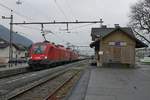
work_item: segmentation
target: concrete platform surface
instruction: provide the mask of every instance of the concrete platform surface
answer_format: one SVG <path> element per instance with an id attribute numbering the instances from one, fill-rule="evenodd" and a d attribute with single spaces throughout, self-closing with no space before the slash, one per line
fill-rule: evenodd
<path id="1" fill-rule="evenodd" d="M 24 64 L 16 64 L 18 65 L 12 64 L 12 66 L 10 68 L 8 64 L 5 65 L 7 66 L 0 67 L 0 71 L 10 70 L 20 68 L 28 67 L 28 64 L 26 63 L 22 63 Z"/>
<path id="2" fill-rule="evenodd" d="M 65 100 L 150 100 L 150 65 L 144 65 L 138 64 L 138 67 L 134 68 L 100 68 L 93 66 L 90 67 L 83 75 L 76 86 L 74 88 L 71 93 L 71 95 Z"/>
<path id="3" fill-rule="evenodd" d="M 9 66 L 1 67 L 0 68 L 0 78 L 2 78 L 14 75 L 21 73 L 24 73 L 28 71 L 28 64 L 16 64 L 18 65 L 14 65 L 10 67 Z"/>
<path id="4" fill-rule="evenodd" d="M 129 68 L 124 69 L 118 68 L 98 68 L 96 67 L 92 68 L 91 73 L 91 74 L 87 90 L 86 95 L 84 100 L 150 100 L 150 65 L 149 65 L 142 67 L 142 65 L 141 64 L 141 68 L 133 69 Z"/>

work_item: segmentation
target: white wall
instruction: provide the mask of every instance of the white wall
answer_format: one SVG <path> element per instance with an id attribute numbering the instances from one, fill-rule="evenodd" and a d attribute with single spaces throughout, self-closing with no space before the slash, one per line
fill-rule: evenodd
<path id="1" fill-rule="evenodd" d="M 1 49 L 0 50 L 0 63 L 7 63 L 9 59 L 9 47 Z"/>
<path id="2" fill-rule="evenodd" d="M 0 49 L 0 63 L 4 63 L 2 62 L 7 63 L 9 59 L 9 46 L 3 49 Z M 13 58 L 16 58 L 16 54 L 18 59 L 22 57 L 25 57 L 25 52 L 27 51 L 18 51 L 13 45 Z"/>

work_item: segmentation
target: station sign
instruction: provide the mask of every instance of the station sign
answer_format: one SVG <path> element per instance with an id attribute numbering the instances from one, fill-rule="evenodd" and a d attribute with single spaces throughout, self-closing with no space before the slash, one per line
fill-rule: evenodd
<path id="1" fill-rule="evenodd" d="M 119 46 L 117 47 L 122 46 L 126 46 L 128 44 L 125 42 L 116 41 L 114 42 L 109 42 L 108 45 L 113 46 Z"/>

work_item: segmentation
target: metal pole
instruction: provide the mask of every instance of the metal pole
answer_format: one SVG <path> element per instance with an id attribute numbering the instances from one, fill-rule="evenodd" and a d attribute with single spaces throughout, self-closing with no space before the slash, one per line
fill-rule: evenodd
<path id="1" fill-rule="evenodd" d="M 13 13 L 12 15 L 13 10 L 11 10 L 10 23 L 10 35 L 9 40 L 10 38 L 9 43 L 9 61 L 11 61 L 13 57 L 13 51 L 12 47 L 13 33 L 13 23 L 12 25 L 13 21 Z M 12 63 L 9 63 L 9 67 L 12 67 Z"/>
<path id="2" fill-rule="evenodd" d="M 99 58 L 99 62 L 98 67 L 102 67 L 103 59 L 102 61 L 103 57 L 102 59 L 103 54 L 99 54 L 99 52 L 103 52 L 102 47 L 102 43 L 103 45 L 102 40 L 102 35 L 100 35 L 100 47 L 99 45 L 100 48 L 98 54 Z"/>
<path id="3" fill-rule="evenodd" d="M 104 21 L 101 19 L 100 20 L 100 27 L 101 29 Z"/>

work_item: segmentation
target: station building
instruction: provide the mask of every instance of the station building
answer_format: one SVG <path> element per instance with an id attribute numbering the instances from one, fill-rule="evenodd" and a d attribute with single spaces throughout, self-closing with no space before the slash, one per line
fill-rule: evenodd
<path id="1" fill-rule="evenodd" d="M 129 27 L 120 27 L 117 23 L 114 28 L 107 28 L 107 26 L 103 26 L 100 28 L 92 28 L 91 32 L 92 40 L 93 41 L 90 45 L 90 47 L 95 48 L 95 57 L 97 61 L 97 66 L 111 66 L 115 64 L 116 65 L 125 65 L 134 66 L 135 64 L 135 48 L 140 48 L 147 47 L 147 45 L 141 41 L 136 38 L 131 28 Z"/>

